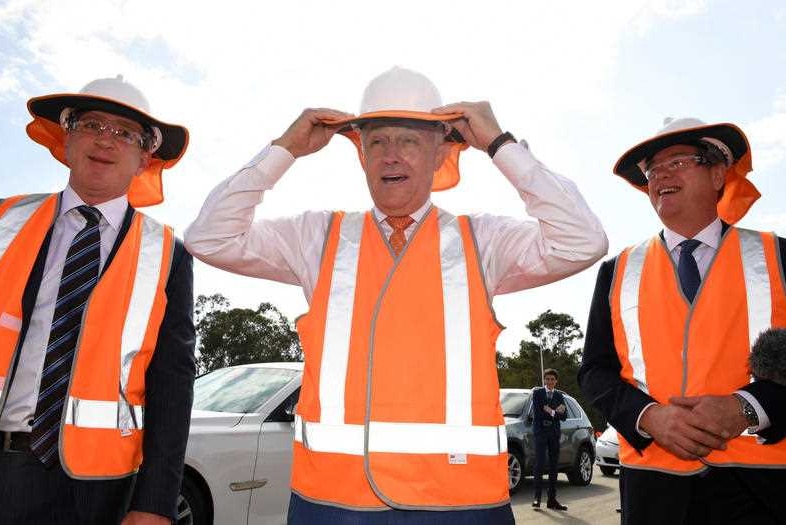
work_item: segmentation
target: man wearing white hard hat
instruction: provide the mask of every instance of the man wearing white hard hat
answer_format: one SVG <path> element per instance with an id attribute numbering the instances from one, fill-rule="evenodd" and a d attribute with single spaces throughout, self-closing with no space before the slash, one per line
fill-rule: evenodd
<path id="1" fill-rule="evenodd" d="M 525 145 L 501 130 L 487 102 L 443 105 L 437 90 L 424 75 L 395 67 L 371 81 L 364 94 L 359 117 L 329 109 L 308 109 L 247 166 L 215 188 L 186 234 L 186 247 L 201 260 L 229 271 L 302 286 L 310 310 L 296 322 L 305 356 L 303 383 L 296 416 L 290 524 L 348 523 L 427 523 L 431 524 L 514 523 L 508 496 L 506 434 L 500 407 L 494 344 L 500 329 L 491 306 L 491 297 L 555 281 L 586 268 L 606 252 L 605 233 L 572 182 L 549 171 L 533 157 Z M 338 131 L 356 144 L 374 208 L 366 212 L 308 212 L 299 216 L 253 221 L 255 208 L 295 159 L 323 149 Z M 431 204 L 431 191 L 454 187 L 459 181 L 459 154 L 470 145 L 486 153 L 519 193 L 534 221 L 514 218 L 485 215 L 455 216 Z"/>
<path id="2" fill-rule="evenodd" d="M 165 524 L 175 518 L 190 418 L 194 373 L 194 347 L 192 259 L 171 229 L 135 209 L 163 201 L 162 171 L 175 165 L 185 152 L 189 136 L 185 127 L 168 124 L 151 116 L 147 100 L 139 90 L 119 77 L 95 80 L 76 93 L 34 97 L 27 104 L 33 120 L 27 127 L 28 135 L 69 168 L 68 183 L 60 193 L 20 195 L 0 199 L 0 441 L 0 521 L 6 523 L 133 524 Z"/>
<path id="3" fill-rule="evenodd" d="M 601 265 L 591 307 L 578 383 L 620 435 L 622 523 L 783 523 L 786 512 L 782 488 L 786 486 L 786 441 L 782 440 L 786 419 L 786 388 L 768 380 L 753 381 L 747 362 L 757 335 L 771 327 L 786 326 L 786 283 L 783 279 L 786 256 L 786 241 L 774 234 L 734 227 L 760 195 L 746 176 L 751 169 L 751 149 L 744 132 L 734 124 L 706 124 L 696 119 L 668 119 L 661 131 L 627 151 L 617 162 L 613 171 L 637 189 L 646 193 L 665 228 L 657 234 Z"/>

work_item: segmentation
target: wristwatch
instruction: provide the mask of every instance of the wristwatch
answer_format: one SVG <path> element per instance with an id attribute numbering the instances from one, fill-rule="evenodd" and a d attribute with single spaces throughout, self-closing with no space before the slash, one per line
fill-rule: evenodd
<path id="1" fill-rule="evenodd" d="M 759 426 L 759 422 L 758 415 L 755 409 L 749 401 L 743 396 L 737 393 L 734 393 L 735 398 L 739 401 L 741 409 L 742 414 L 745 418 L 749 428 L 754 428 Z"/>

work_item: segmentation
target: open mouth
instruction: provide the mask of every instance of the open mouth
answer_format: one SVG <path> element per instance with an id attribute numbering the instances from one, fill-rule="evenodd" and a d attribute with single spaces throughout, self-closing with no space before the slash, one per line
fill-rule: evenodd
<path id="1" fill-rule="evenodd" d="M 670 187 L 666 187 L 660 188 L 656 191 L 658 196 L 662 196 L 679 192 L 681 188 L 674 186 Z"/>
<path id="2" fill-rule="evenodd" d="M 388 184 L 393 184 L 400 183 L 406 181 L 409 177 L 405 175 L 390 175 L 384 176 L 382 178 L 383 183 Z"/>

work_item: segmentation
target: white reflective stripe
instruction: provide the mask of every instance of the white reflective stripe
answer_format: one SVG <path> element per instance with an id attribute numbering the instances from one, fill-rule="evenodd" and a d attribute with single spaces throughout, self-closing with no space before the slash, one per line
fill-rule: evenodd
<path id="1" fill-rule="evenodd" d="M 498 427 L 499 437 L 498 435 L 500 452 L 507 452 L 507 430 L 505 425 L 501 425 Z"/>
<path id="2" fill-rule="evenodd" d="M 421 454 L 458 453 L 481 455 L 498 455 L 506 451 L 506 438 L 500 442 L 500 436 L 506 436 L 505 426 L 458 426 L 439 424 L 373 422 L 369 422 L 369 452 Z M 321 423 L 305 422 L 296 415 L 295 428 L 302 428 L 301 432 L 295 431 L 295 440 L 303 443 L 305 447 L 312 451 L 358 455 L 364 455 L 364 425 L 333 425 Z"/>
<path id="3" fill-rule="evenodd" d="M 771 285 L 761 234 L 752 230 L 737 229 L 740 240 L 741 255 L 746 289 L 748 319 L 749 341 L 751 348 L 760 333 L 770 328 L 772 312 Z"/>
<path id="4" fill-rule="evenodd" d="M 17 332 L 21 330 L 22 322 L 21 318 L 19 318 L 7 312 L 3 312 L 0 316 L 0 327 L 2 327 Z"/>
<path id="5" fill-rule="evenodd" d="M 344 423 L 345 391 L 356 282 L 360 245 L 365 215 L 364 213 L 346 213 L 341 221 L 337 251 L 333 271 L 327 308 L 322 358 L 320 366 L 319 398 L 321 410 L 320 419 L 324 424 L 335 424 L 340 425 Z"/>
<path id="6" fill-rule="evenodd" d="M 119 417 L 118 408 L 122 405 L 115 401 L 89 400 L 77 398 L 70 396 L 67 403 L 66 418 L 65 423 L 79 427 L 90 428 L 102 428 L 106 429 L 117 428 L 124 428 L 119 426 Z M 124 427 L 127 428 L 144 428 L 144 407 L 135 405 L 133 409 L 137 424 L 131 427 Z"/>
<path id="7" fill-rule="evenodd" d="M 122 333 L 120 359 L 120 392 L 126 392 L 131 367 L 134 359 L 140 350 L 145 337 L 156 295 L 159 280 L 161 277 L 165 227 L 143 215 L 142 220 L 140 245 L 133 286 Z M 119 428 L 132 428 L 136 426 L 127 404 L 121 403 L 118 418 Z"/>
<path id="8" fill-rule="evenodd" d="M 446 427 L 455 426 L 459 427 L 472 426 L 472 364 L 469 295 L 466 262 L 460 227 L 457 218 L 441 210 L 439 214 L 440 236 L 440 255 L 443 297 L 445 350 L 446 404 Z"/>
<path id="9" fill-rule="evenodd" d="M 625 333 L 628 350 L 628 360 L 633 370 L 633 377 L 639 389 L 648 394 L 648 388 L 646 376 L 646 367 L 643 357 L 642 345 L 639 322 L 639 295 L 643 265 L 649 243 L 654 241 L 646 241 L 634 247 L 629 252 L 622 279 L 620 298 L 620 313 Z"/>
<path id="10" fill-rule="evenodd" d="M 2 258 L 5 252 L 24 225 L 51 194 L 34 194 L 22 198 L 9 208 L 0 218 L 0 258 Z"/>

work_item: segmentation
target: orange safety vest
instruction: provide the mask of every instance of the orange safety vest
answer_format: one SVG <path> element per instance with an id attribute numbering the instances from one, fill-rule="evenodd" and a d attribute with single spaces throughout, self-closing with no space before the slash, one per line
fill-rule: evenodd
<path id="1" fill-rule="evenodd" d="M 615 346 L 622 366 L 621 377 L 665 405 L 671 396 L 728 395 L 751 380 L 747 362 L 753 342 L 761 332 L 773 326 L 786 327 L 786 296 L 779 266 L 778 242 L 776 235 L 731 227 L 727 232 L 691 306 L 683 295 L 674 264 L 660 236 L 624 250 L 617 260 L 610 297 L 611 314 Z M 716 450 L 701 460 L 686 461 L 678 458 L 654 442 L 639 453 L 620 436 L 620 461 L 625 466 L 681 474 L 692 474 L 706 469 L 707 465 L 764 467 L 771 466 L 786 467 L 786 440 L 774 445 L 761 446 L 754 436 L 746 433 L 729 441 L 726 451 Z"/>
<path id="2" fill-rule="evenodd" d="M 165 288 L 170 271 L 174 242 L 173 230 L 136 211 L 129 229 L 109 267 L 105 269 L 89 298 L 84 313 L 62 420 L 59 445 L 61 465 L 71 477 L 84 479 L 124 477 L 137 471 L 142 459 L 142 443 L 144 431 L 145 372 L 154 352 L 159 329 L 166 307 Z M 46 194 L 13 197 L 0 202 L 0 280 L 3 284 L 0 296 L 0 381 L 3 385 L 0 407 L 4 405 L 10 382 L 6 381 L 22 345 L 19 334 L 22 323 L 22 296 L 41 246 L 59 211 L 59 194 Z"/>
<path id="3" fill-rule="evenodd" d="M 318 279 L 309 312 L 296 323 L 306 357 L 302 388 L 296 414 L 292 488 L 300 496 L 316 502 L 357 509 L 453 509 L 494 507 L 508 502 L 506 432 L 500 406 L 494 344 L 501 328 L 494 318 L 479 264 L 469 220 L 432 208 L 396 259 L 371 213 L 334 213 Z"/>

